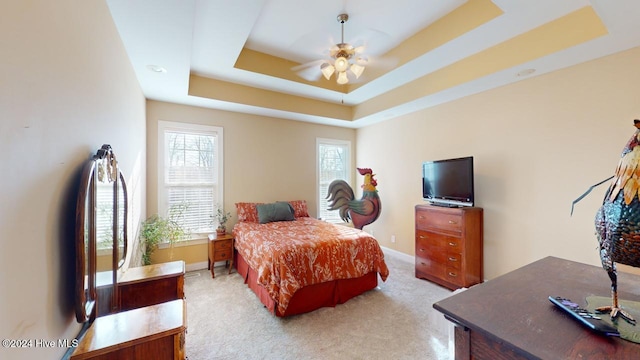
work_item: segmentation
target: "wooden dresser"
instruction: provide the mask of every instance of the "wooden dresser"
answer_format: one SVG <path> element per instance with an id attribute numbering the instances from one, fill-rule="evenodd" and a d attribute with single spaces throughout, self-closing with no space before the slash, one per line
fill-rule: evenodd
<path id="1" fill-rule="evenodd" d="M 126 359 L 163 359 L 170 360 L 185 359 L 184 349 L 186 326 L 186 304 L 184 300 L 172 301 L 96 318 L 82 338 L 70 358 L 72 360 L 91 359 L 98 360 L 117 359 L 121 360 Z"/>
<path id="2" fill-rule="evenodd" d="M 139 267 L 130 268 L 126 270 L 118 281 L 118 293 L 119 311 L 124 311 L 141 307 L 158 304 L 169 301 L 184 298 L 184 285 L 185 261 L 174 261 L 172 262 L 155 264 Z"/>
<path id="3" fill-rule="evenodd" d="M 468 287 L 482 282 L 483 276 L 483 208 L 473 207 L 452 208 L 427 205 L 416 205 L 415 210 L 415 273 L 416 277 L 434 282 L 453 290 L 463 287 Z"/>

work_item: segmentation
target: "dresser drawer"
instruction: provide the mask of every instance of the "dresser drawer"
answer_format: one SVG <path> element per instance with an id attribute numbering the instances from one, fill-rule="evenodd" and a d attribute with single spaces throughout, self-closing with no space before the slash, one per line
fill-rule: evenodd
<path id="1" fill-rule="evenodd" d="M 444 276 L 442 277 L 444 280 L 457 285 L 461 287 L 464 287 L 464 281 L 465 283 L 464 275 L 459 269 L 455 269 L 447 268 L 445 271 Z"/>
<path id="2" fill-rule="evenodd" d="M 444 236 L 444 240 L 443 241 L 445 244 L 446 250 L 448 253 L 459 254 L 463 253 L 463 241 L 461 238 Z"/>
<path id="3" fill-rule="evenodd" d="M 424 258 L 443 265 L 447 265 L 447 253 L 445 245 L 445 237 L 438 234 L 430 233 L 423 231 L 418 231 L 416 237 L 416 241 L 415 256 Z"/>
<path id="4" fill-rule="evenodd" d="M 230 251 L 232 247 L 232 240 L 230 239 L 228 240 L 216 240 L 214 244 L 214 249 L 216 252 L 221 251 Z"/>
<path id="5" fill-rule="evenodd" d="M 415 266 L 416 274 L 428 274 L 428 275 L 443 279 L 446 277 L 447 267 L 444 263 L 437 262 L 432 259 L 416 256 L 415 259 Z"/>
<path id="6" fill-rule="evenodd" d="M 435 211 L 416 211 L 416 228 L 421 229 L 435 229 L 459 233 L 462 229 L 462 217 L 461 215 Z"/>
<path id="7" fill-rule="evenodd" d="M 218 261 L 229 260 L 233 257 L 232 256 L 231 250 L 225 250 L 221 251 L 216 251 L 214 255 L 213 260 L 214 262 Z"/>
<path id="8" fill-rule="evenodd" d="M 437 248 L 446 251 L 446 246 L 448 237 L 440 234 L 426 231 L 422 230 L 416 230 L 416 246 L 420 246 L 426 248 Z"/>
<path id="9" fill-rule="evenodd" d="M 460 254 L 447 254 L 445 259 L 447 266 L 448 269 L 453 270 L 461 270 L 462 266 L 461 267 L 462 262 L 462 258 Z"/>
<path id="10" fill-rule="evenodd" d="M 429 216 L 430 212 L 428 211 L 422 211 L 418 210 L 415 214 L 415 224 L 416 228 L 422 229 L 426 229 L 430 227 L 430 218 Z"/>

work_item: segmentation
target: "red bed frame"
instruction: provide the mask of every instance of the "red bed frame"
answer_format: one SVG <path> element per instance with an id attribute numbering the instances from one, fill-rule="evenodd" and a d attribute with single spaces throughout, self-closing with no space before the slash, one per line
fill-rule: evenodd
<path id="1" fill-rule="evenodd" d="M 260 300 L 271 313 L 279 317 L 289 316 L 309 312 L 322 307 L 335 307 L 335 305 L 344 303 L 350 299 L 376 287 L 378 283 L 378 273 L 374 271 L 358 278 L 336 280 L 313 285 L 302 288 L 295 292 L 295 293 L 283 315 L 277 308 L 277 304 L 275 300 L 271 298 L 265 288 L 257 283 L 257 272 L 249 266 L 241 255 L 234 251 L 234 265 L 239 274 L 243 277 L 245 284 L 257 295 Z"/>

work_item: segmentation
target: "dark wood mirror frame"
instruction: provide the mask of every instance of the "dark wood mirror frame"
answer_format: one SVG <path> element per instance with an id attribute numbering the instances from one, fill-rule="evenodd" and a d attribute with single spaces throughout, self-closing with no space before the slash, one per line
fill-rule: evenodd
<path id="1" fill-rule="evenodd" d="M 186 328 L 186 304 L 183 291 L 185 267 L 184 260 L 128 269 L 128 195 L 124 177 L 120 170 L 110 145 L 105 145 L 83 166 L 77 200 L 75 237 L 76 269 L 75 309 L 77 321 L 82 324 L 77 346 L 68 349 L 65 359 L 101 359 L 148 358 L 185 359 L 184 349 Z M 120 326 L 133 323 L 137 326 Z"/>
<path id="2" fill-rule="evenodd" d="M 115 156 L 110 145 L 103 145 L 83 168 L 78 195 L 76 213 L 76 318 L 79 323 L 91 322 L 95 319 L 97 311 L 96 303 L 105 302 L 111 308 L 117 305 L 117 278 L 118 270 L 125 262 L 127 243 L 127 222 L 128 196 L 124 177 L 118 168 Z M 112 257 L 111 267 L 109 276 L 112 290 L 105 293 L 107 298 L 101 298 L 96 290 L 98 229 L 99 215 L 98 208 L 99 200 L 101 205 L 110 215 L 111 230 L 107 229 L 107 241 L 111 242 Z M 98 200 L 98 183 L 105 183 L 110 185 L 102 188 L 107 189 L 111 188 L 112 194 L 101 194 Z"/>

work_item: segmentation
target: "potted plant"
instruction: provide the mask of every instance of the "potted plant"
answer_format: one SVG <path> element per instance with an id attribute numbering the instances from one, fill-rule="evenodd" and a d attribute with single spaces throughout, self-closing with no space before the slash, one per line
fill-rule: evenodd
<path id="1" fill-rule="evenodd" d="M 178 205 L 171 208 L 167 217 L 163 217 L 156 214 L 151 216 L 142 222 L 140 234 L 143 265 L 151 265 L 151 255 L 158 247 L 160 243 L 168 242 L 172 250 L 174 243 L 189 237 L 189 231 L 180 224 L 178 220 L 186 209 L 186 205 Z"/>
<path id="2" fill-rule="evenodd" d="M 215 221 L 218 225 L 216 229 L 216 233 L 218 236 L 226 234 L 226 224 L 231 217 L 231 213 L 229 212 L 224 212 L 223 208 L 219 206 L 218 207 L 214 215 L 212 216 Z"/>

